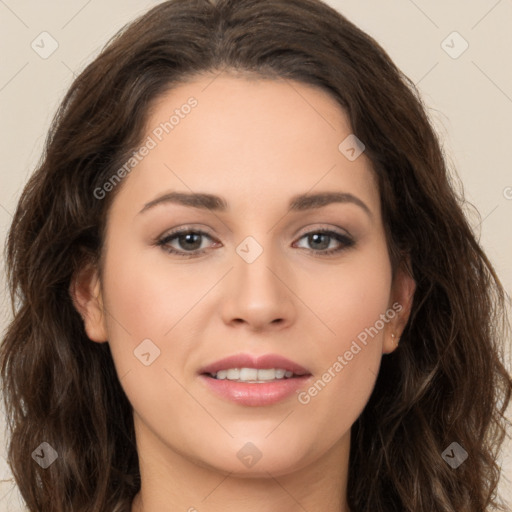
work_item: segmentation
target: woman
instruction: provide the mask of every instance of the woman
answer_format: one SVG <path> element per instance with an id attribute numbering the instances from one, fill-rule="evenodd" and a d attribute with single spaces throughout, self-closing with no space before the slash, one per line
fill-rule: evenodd
<path id="1" fill-rule="evenodd" d="M 54 121 L 43 162 L 23 191 L 7 240 L 7 259 L 14 314 L 0 349 L 4 397 L 11 428 L 10 463 L 19 489 L 31 511 L 281 510 L 392 511 L 475 511 L 500 509 L 495 491 L 499 476 L 497 454 L 505 435 L 505 410 L 511 395 L 512 381 L 501 360 L 507 325 L 503 287 L 462 213 L 462 201 L 452 188 L 440 146 L 414 86 L 396 67 L 379 45 L 338 13 L 319 1 L 176 0 L 162 3 L 118 34 L 74 82 Z"/>

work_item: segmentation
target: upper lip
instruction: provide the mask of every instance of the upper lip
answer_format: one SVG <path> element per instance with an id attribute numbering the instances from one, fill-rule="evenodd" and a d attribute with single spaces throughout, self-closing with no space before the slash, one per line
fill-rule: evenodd
<path id="1" fill-rule="evenodd" d="M 221 370 L 225 370 L 233 368 L 246 368 L 269 369 L 273 368 L 278 369 L 283 369 L 292 372 L 297 375 L 309 375 L 310 373 L 307 369 L 283 356 L 275 354 L 266 354 L 258 356 L 254 356 L 249 354 L 236 354 L 214 362 L 203 367 L 199 371 L 199 373 L 215 373 Z"/>

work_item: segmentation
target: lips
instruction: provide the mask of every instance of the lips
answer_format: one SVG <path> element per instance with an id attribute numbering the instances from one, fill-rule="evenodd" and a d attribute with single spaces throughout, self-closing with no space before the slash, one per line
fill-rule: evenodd
<path id="1" fill-rule="evenodd" d="M 259 356 L 253 356 L 249 354 L 237 354 L 214 362 L 203 367 L 199 371 L 200 374 L 216 374 L 218 371 L 236 368 L 245 368 L 266 369 L 279 368 L 291 372 L 297 376 L 311 375 L 309 371 L 297 363 L 277 354 L 267 354 Z"/>
<path id="2" fill-rule="evenodd" d="M 249 354 L 238 354 L 214 362 L 205 366 L 199 370 L 199 381 L 210 392 L 222 399 L 240 406 L 249 406 L 256 407 L 269 406 L 291 398 L 297 392 L 313 378 L 309 371 L 297 363 L 277 354 L 268 354 L 260 356 L 253 356 Z M 232 371 L 236 368 L 246 372 L 250 369 L 257 369 L 259 378 L 260 370 L 277 369 L 281 372 L 291 373 L 290 377 L 280 379 L 276 376 L 274 380 L 263 381 L 259 380 L 255 382 L 251 380 L 230 380 L 226 378 L 219 379 L 217 373 L 228 370 Z"/>

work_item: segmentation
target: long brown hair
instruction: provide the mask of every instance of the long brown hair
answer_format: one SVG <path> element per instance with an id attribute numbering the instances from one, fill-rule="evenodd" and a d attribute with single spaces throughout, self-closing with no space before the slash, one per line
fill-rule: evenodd
<path id="1" fill-rule="evenodd" d="M 127 160 L 140 143 L 151 104 L 174 85 L 204 73 L 236 72 L 313 84 L 331 94 L 349 116 L 354 134 L 364 143 L 378 180 L 388 244 L 394 270 L 408 254 L 416 288 L 411 314 L 397 350 L 383 359 L 376 384 L 367 406 L 352 427 L 348 490 L 348 502 L 352 512 L 478 512 L 500 508 L 496 491 L 500 473 L 497 458 L 508 424 L 504 414 L 512 393 L 512 380 L 504 365 L 503 343 L 509 327 L 504 289 L 466 219 L 462 193 L 456 190 L 440 145 L 415 85 L 397 68 L 377 42 L 320 0 L 170 0 L 159 5 L 118 33 L 95 60 L 75 80 L 55 116 L 41 163 L 22 192 L 6 241 L 6 260 L 13 315 L 0 348 L 1 376 L 10 437 L 8 460 L 22 496 L 31 512 L 127 511 L 141 485 L 131 406 L 118 380 L 108 344 L 91 343 L 69 295 L 70 281 L 81 266 L 100 262 L 106 217 L 120 184 L 100 200 L 95 193 Z M 455 441 L 469 456 L 456 470 L 443 460 L 442 453 Z M 44 469 L 31 454 L 45 441 L 59 454 L 55 462 Z"/>

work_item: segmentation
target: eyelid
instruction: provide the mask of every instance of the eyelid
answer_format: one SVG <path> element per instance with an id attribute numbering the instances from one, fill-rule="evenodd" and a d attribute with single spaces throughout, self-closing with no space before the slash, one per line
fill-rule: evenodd
<path id="1" fill-rule="evenodd" d="M 215 238 L 210 232 L 206 230 L 202 227 L 197 227 L 193 225 L 185 225 L 172 229 L 157 237 L 157 240 L 167 237 L 171 235 L 176 235 L 183 232 L 186 233 L 191 232 L 205 234 L 212 238 Z"/>
<path id="2" fill-rule="evenodd" d="M 341 246 L 339 247 L 323 250 L 318 250 L 303 248 L 307 253 L 312 254 L 316 257 L 326 258 L 339 255 L 356 246 L 356 239 L 346 231 L 344 233 L 339 231 L 339 228 L 334 228 L 330 226 L 328 227 L 311 228 L 301 233 L 295 237 L 298 241 L 293 244 L 299 243 L 301 239 L 312 234 L 321 234 L 326 235 L 330 238 L 335 240 Z"/>
<path id="3" fill-rule="evenodd" d="M 220 243 L 214 236 L 204 229 L 187 226 L 171 230 L 156 238 L 155 243 L 160 244 L 164 241 L 168 239 L 175 239 L 182 234 L 194 233 L 208 238 L 214 242 Z"/>
<path id="4" fill-rule="evenodd" d="M 312 254 L 322 257 L 340 253 L 354 246 L 356 242 L 354 237 L 346 230 L 326 224 L 317 227 L 309 226 L 302 229 L 293 236 L 298 241 L 308 235 L 318 233 L 325 234 L 337 240 L 342 246 L 339 248 L 317 251 L 313 249 L 301 248 Z M 174 249 L 169 247 L 169 240 L 177 238 L 182 233 L 192 233 L 201 235 L 206 237 L 217 243 L 221 243 L 212 235 L 206 230 L 189 225 L 185 225 L 171 230 L 158 237 L 153 244 L 159 246 L 169 253 L 177 255 L 180 257 L 189 258 L 198 257 L 210 251 L 213 248 L 198 249 L 191 251 L 186 251 Z M 337 234 L 340 238 L 332 237 Z"/>
<path id="5" fill-rule="evenodd" d="M 310 225 L 297 231 L 294 235 L 294 238 L 303 236 L 310 233 L 323 230 L 328 231 L 332 231 L 338 234 L 352 238 L 354 238 L 348 230 L 337 227 L 327 224 L 320 224 L 313 227 Z M 208 231 L 201 227 L 196 227 L 193 225 L 185 225 L 171 230 L 157 237 L 154 242 L 157 242 L 172 235 L 176 235 L 183 232 L 185 233 L 192 232 L 206 235 L 212 239 L 216 240 L 215 236 Z"/>
<path id="6" fill-rule="evenodd" d="M 314 224 L 313 227 L 310 225 L 304 228 L 301 228 L 293 237 L 301 237 L 312 232 L 321 231 L 327 231 L 334 232 L 340 235 L 349 237 L 354 238 L 348 230 L 334 226 L 330 224 L 325 224 L 319 223 L 321 224 Z"/>

